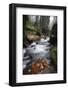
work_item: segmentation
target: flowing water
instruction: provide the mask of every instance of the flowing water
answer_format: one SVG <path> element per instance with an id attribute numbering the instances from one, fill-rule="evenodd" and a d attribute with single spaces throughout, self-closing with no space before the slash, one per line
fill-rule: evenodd
<path id="1" fill-rule="evenodd" d="M 50 49 L 51 47 L 49 42 L 49 38 L 45 39 L 41 39 L 40 41 L 34 42 L 26 48 L 24 48 L 23 55 L 24 53 L 23 57 L 24 55 L 23 60 L 23 69 L 24 69 L 30 65 L 34 62 L 37 62 L 35 61 L 39 58 L 43 58 L 48 60 L 48 63 L 50 63 Z"/>
<path id="2" fill-rule="evenodd" d="M 49 67 L 46 71 L 46 68 L 45 70 L 41 70 L 43 71 L 41 72 L 42 71 L 38 72 L 43 74 L 44 73 L 53 73 L 57 72 L 55 71 L 53 66 L 49 65 L 51 64 L 50 49 L 52 48 L 52 45 L 50 45 L 49 40 L 49 38 L 45 39 L 41 39 L 40 41 L 37 41 L 30 44 L 32 45 L 30 45 L 26 48 L 24 48 L 23 53 L 23 70 L 25 75 L 26 73 L 29 74 L 28 69 L 30 71 L 32 69 L 32 65 L 33 63 L 37 63 L 37 61 L 39 58 L 43 58 L 44 61 L 48 60 L 47 61 L 47 62 L 50 68 Z M 42 63 L 42 62 L 41 61 L 41 63 Z M 30 74 L 31 74 L 31 73 L 30 72 Z"/>

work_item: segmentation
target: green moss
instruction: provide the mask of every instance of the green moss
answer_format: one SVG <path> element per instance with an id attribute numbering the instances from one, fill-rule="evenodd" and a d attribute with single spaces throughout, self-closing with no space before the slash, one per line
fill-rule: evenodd
<path id="1" fill-rule="evenodd" d="M 51 54 L 51 63 L 55 66 L 57 66 L 57 47 L 55 47 L 50 50 Z"/>

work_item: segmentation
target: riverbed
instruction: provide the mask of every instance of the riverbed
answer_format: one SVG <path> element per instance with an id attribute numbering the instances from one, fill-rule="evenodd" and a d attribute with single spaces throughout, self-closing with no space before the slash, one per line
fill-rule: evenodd
<path id="1" fill-rule="evenodd" d="M 49 36 L 48 38 L 39 40 L 40 41 L 33 42 L 26 48 L 23 49 L 23 70 L 24 72 L 22 73 L 26 74 L 27 73 L 28 75 L 29 71 L 30 69 L 31 71 L 32 65 L 34 63 L 36 63 L 39 58 L 43 58 L 43 60 L 46 60 L 48 65 L 50 65 L 51 60 L 50 55 L 50 50 L 52 46 L 49 42 Z M 54 70 L 53 65 L 49 70 L 47 67 L 47 69 L 43 71 L 43 70 L 38 73 L 48 73 L 52 71 L 53 72 L 54 71 L 53 68 Z M 30 75 L 31 73 L 31 72 L 30 70 Z M 53 70 L 50 70 L 51 69 Z"/>

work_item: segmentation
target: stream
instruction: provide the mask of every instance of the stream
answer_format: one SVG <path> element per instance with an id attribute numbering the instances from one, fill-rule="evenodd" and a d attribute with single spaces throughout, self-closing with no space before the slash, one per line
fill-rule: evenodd
<path id="1" fill-rule="evenodd" d="M 39 58 L 42 58 L 47 59 L 48 64 L 50 64 L 50 60 L 51 62 L 50 57 L 50 50 L 51 46 L 49 42 L 49 38 L 45 38 L 47 39 L 42 39 L 39 41 L 37 41 L 30 44 L 32 45 L 30 45 L 26 48 L 24 48 L 23 53 L 23 69 L 27 68 L 29 66 L 33 63 L 37 61 L 36 60 Z"/>

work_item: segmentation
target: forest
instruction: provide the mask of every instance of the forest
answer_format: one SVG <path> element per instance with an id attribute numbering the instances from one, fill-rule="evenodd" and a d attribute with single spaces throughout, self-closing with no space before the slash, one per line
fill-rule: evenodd
<path id="1" fill-rule="evenodd" d="M 48 16 L 32 15 L 23 15 L 23 57 L 24 55 L 23 62 L 23 74 L 27 75 L 30 74 L 40 74 L 53 73 L 57 73 L 57 17 L 55 16 Z"/>

